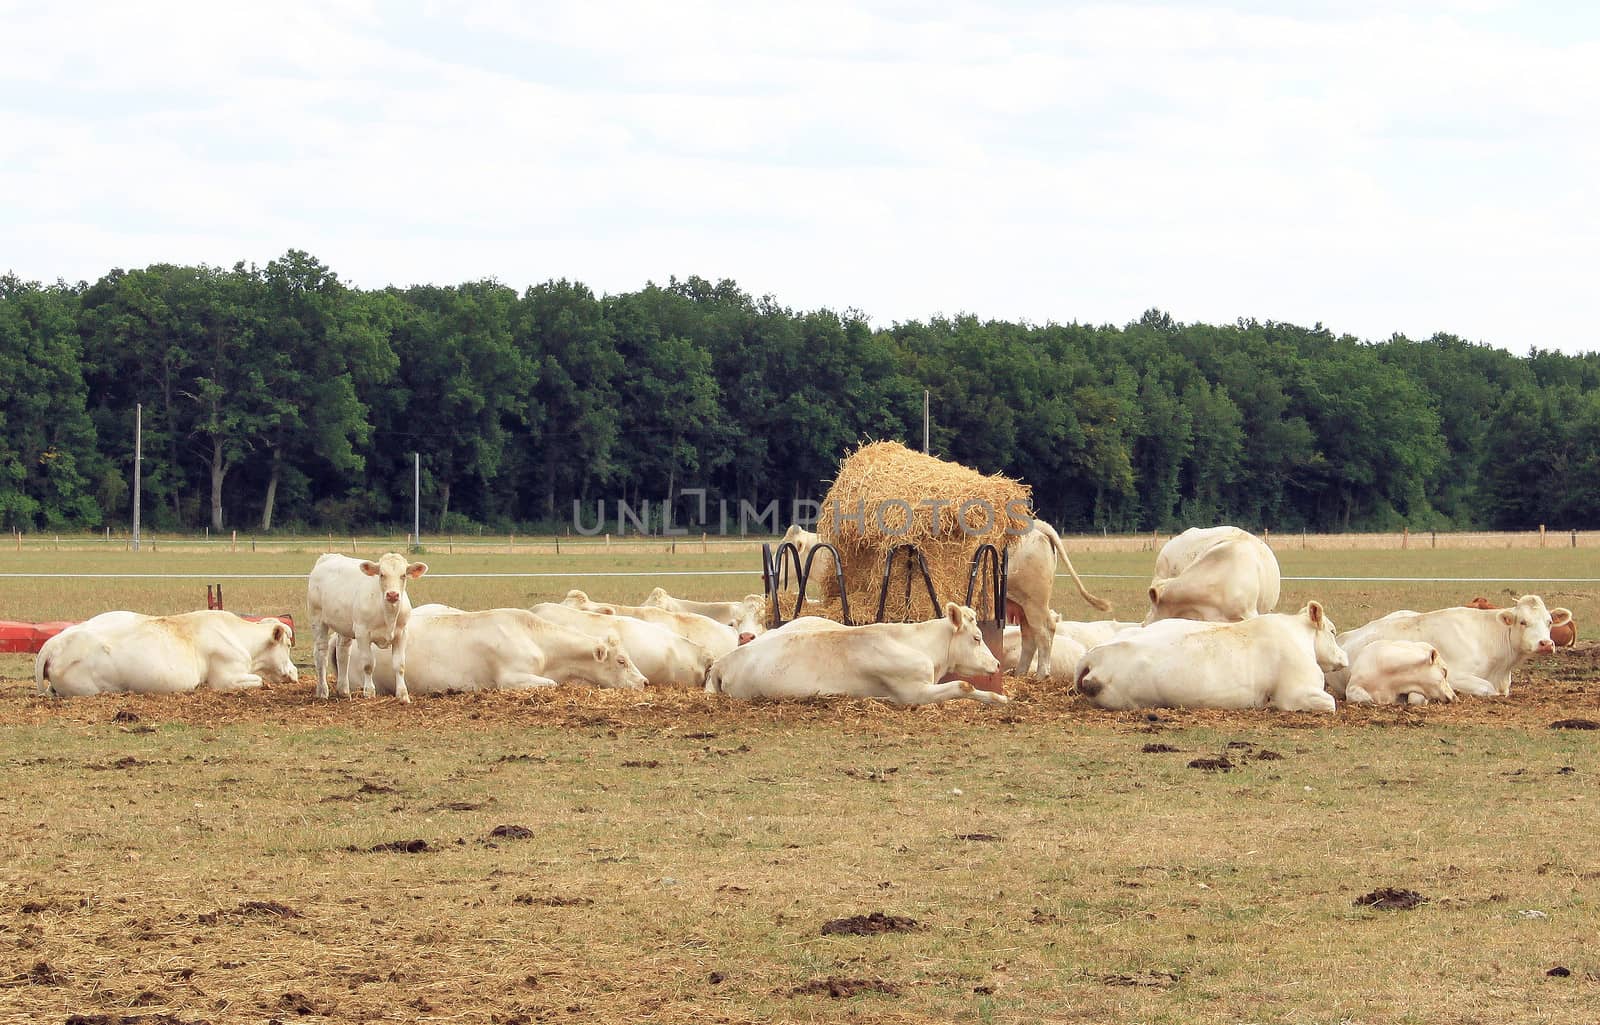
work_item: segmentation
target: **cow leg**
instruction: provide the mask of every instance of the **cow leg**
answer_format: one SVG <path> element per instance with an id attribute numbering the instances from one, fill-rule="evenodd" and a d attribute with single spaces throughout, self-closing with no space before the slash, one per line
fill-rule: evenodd
<path id="1" fill-rule="evenodd" d="M 1494 684 L 1481 677 L 1452 671 L 1450 680 L 1453 691 L 1458 694 L 1465 694 L 1473 696 L 1499 696 L 1499 691 Z"/>
<path id="2" fill-rule="evenodd" d="M 496 688 L 502 690 L 525 690 L 559 686 L 558 681 L 532 673 L 520 673 L 501 677 L 496 683 Z"/>
<path id="3" fill-rule="evenodd" d="M 212 689 L 219 691 L 232 691 L 259 688 L 264 686 L 263 678 L 258 675 L 246 673 L 236 677 L 213 684 Z"/>
<path id="4" fill-rule="evenodd" d="M 966 681 L 953 680 L 945 683 L 925 682 L 891 684 L 889 688 L 895 701 L 909 705 L 921 705 L 941 702 L 957 698 L 966 698 L 988 704 L 1004 704 L 1009 702 L 1009 698 L 1002 694 L 976 688 Z"/>
<path id="5" fill-rule="evenodd" d="M 1049 617 L 1042 617 L 1044 626 L 1037 630 L 1036 647 L 1036 664 L 1024 671 L 1048 680 L 1052 676 L 1054 631 L 1048 628 Z"/>
<path id="6" fill-rule="evenodd" d="M 396 632 L 391 649 L 391 656 L 395 681 L 395 696 L 401 703 L 410 703 L 410 698 L 405 679 L 406 639 L 406 632 L 402 630 Z M 369 686 L 371 686 L 371 675 L 370 670 L 366 678 Z M 376 691 L 369 691 L 369 696 Z"/>
<path id="7" fill-rule="evenodd" d="M 1375 696 L 1359 685 L 1351 684 L 1346 688 L 1345 699 L 1350 704 L 1374 704 L 1389 703 L 1380 700 Z"/>
<path id="8" fill-rule="evenodd" d="M 329 642 L 330 631 L 326 623 L 319 620 L 313 620 L 313 635 L 314 645 L 313 660 L 317 677 L 316 698 L 327 699 L 329 695 L 328 686 L 328 672 L 327 661 L 330 657 Z"/>
<path id="9" fill-rule="evenodd" d="M 1294 692 L 1275 701 L 1279 708 L 1285 711 L 1318 712 L 1334 712 L 1336 707 L 1335 700 L 1332 695 L 1323 690 L 1306 689 Z"/>
<path id="10" fill-rule="evenodd" d="M 362 679 L 362 695 L 366 698 L 376 697 L 374 677 L 376 658 L 376 649 L 369 638 L 359 634 L 353 641 L 350 659 Z"/>
<path id="11" fill-rule="evenodd" d="M 349 697 L 349 677 L 351 669 L 351 641 L 341 635 L 334 635 L 328 649 L 326 660 L 326 672 L 336 679 L 336 692 L 342 697 Z"/>

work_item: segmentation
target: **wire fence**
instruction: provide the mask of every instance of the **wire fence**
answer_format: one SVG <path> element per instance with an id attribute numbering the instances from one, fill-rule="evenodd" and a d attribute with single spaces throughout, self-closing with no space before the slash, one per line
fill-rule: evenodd
<path id="1" fill-rule="evenodd" d="M 335 533 L 259 536 L 232 531 L 227 534 L 141 534 L 140 551 L 303 552 L 401 550 L 440 554 L 570 555 L 639 554 L 707 554 L 747 552 L 781 539 L 771 535 L 684 534 L 680 535 L 423 535 L 420 545 L 413 545 L 411 534 Z M 1258 535 L 1277 551 L 1468 550 L 1558 548 L 1600 548 L 1600 532 L 1540 529 L 1531 531 L 1436 531 L 1338 534 L 1260 530 Z M 133 548 L 128 533 L 108 530 L 100 533 L 12 533 L 9 546 L 0 539 L 0 552 L 9 547 L 14 551 L 106 551 Z M 1063 539 L 1072 552 L 1154 552 L 1174 535 L 1157 531 L 1139 534 L 1063 534 Z"/>

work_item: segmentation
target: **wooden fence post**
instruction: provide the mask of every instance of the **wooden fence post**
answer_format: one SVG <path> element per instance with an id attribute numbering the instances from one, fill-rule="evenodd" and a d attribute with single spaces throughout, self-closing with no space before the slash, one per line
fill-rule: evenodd
<path id="1" fill-rule="evenodd" d="M 1545 548 L 1546 532 L 1546 528 L 1545 524 L 1539 524 L 1539 548 Z"/>
<path id="2" fill-rule="evenodd" d="M 1404 550 L 1408 548 L 1409 542 L 1409 528 L 1408 525 L 1403 526 L 1402 541 L 1401 549 Z"/>

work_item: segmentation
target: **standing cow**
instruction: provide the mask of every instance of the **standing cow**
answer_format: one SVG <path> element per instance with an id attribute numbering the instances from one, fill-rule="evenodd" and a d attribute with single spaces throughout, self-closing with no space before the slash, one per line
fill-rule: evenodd
<path id="1" fill-rule="evenodd" d="M 226 611 L 212 610 L 169 616 L 151 616 L 125 611 L 106 612 L 48 639 L 38 654 L 34 673 L 38 693 L 67 697 L 113 692 L 154 693 L 184 693 L 203 686 L 218 691 L 254 688 L 273 683 L 289 683 L 297 679 L 291 655 L 293 632 L 286 624 L 272 618 L 253 623 Z"/>
<path id="2" fill-rule="evenodd" d="M 1111 603 L 1088 592 L 1075 570 L 1064 543 L 1053 527 L 1045 520 L 1034 518 L 1031 527 L 1012 544 L 1007 557 L 1007 620 L 1021 627 L 1019 671 L 1026 673 L 1034 670 L 1036 661 L 1039 675 L 1049 675 L 1053 662 L 1054 627 L 1049 615 L 1058 555 L 1064 563 L 1081 597 L 1097 610 L 1105 611 L 1111 609 Z"/>
<path id="3" fill-rule="evenodd" d="M 410 700 L 405 678 L 406 644 L 405 632 L 412 606 L 406 591 L 406 581 L 420 577 L 429 569 L 425 563 L 409 563 L 398 553 L 385 553 L 375 563 L 337 554 L 323 554 L 317 561 L 308 577 L 308 603 L 313 632 L 315 669 L 317 674 L 316 697 L 328 698 L 328 660 L 337 642 L 329 642 L 333 634 L 353 641 L 353 658 L 363 679 L 362 694 L 368 698 L 377 694 L 373 677 L 376 647 L 389 648 L 395 675 L 395 696 L 404 703 Z M 350 691 L 347 673 L 339 673 L 338 694 L 348 696 Z"/>
<path id="4" fill-rule="evenodd" d="M 1479 609 L 1455 607 L 1423 613 L 1406 610 L 1396 612 L 1341 635 L 1339 641 L 1353 660 L 1370 644 L 1382 640 L 1424 641 L 1436 647 L 1449 671 L 1449 681 L 1454 693 L 1478 696 L 1509 695 L 1513 671 L 1533 656 L 1553 653 L 1550 626 L 1569 622 L 1572 613 L 1564 607 L 1549 611 L 1539 595 L 1524 595 L 1509 609 Z M 1328 673 L 1327 687 L 1336 697 L 1345 698 L 1349 677 L 1347 670 Z"/>
<path id="5" fill-rule="evenodd" d="M 1192 528 L 1169 540 L 1158 555 L 1155 571 L 1148 593 L 1150 609 L 1144 621 L 1146 625 L 1166 619 L 1186 619 L 1213 622 L 1235 622 L 1272 612 L 1279 600 L 1281 583 L 1280 567 L 1270 547 L 1253 535 L 1237 527 L 1221 526 L 1209 528 Z"/>

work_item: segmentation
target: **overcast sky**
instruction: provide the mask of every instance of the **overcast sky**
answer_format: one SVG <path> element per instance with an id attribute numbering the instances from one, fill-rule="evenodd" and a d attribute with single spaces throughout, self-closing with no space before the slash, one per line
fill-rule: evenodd
<path id="1" fill-rule="evenodd" d="M 353 2 L 39 4 L 0 2 L 0 267 L 30 279 L 95 279 L 110 269 L 161 262 L 264 263 L 290 248 L 306 249 L 360 287 L 495 278 L 517 288 L 563 276 L 612 293 L 677 276 L 726 277 L 792 307 L 859 308 L 877 324 L 966 311 L 987 318 L 1123 324 L 1156 306 L 1183 321 L 1284 320 L 1372 339 L 1446 331 L 1506 348 L 1600 349 L 1592 306 L 1600 276 L 1600 5 L 1379 2 L 850 4 L 730 2 L 368 4 Z"/>

